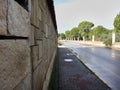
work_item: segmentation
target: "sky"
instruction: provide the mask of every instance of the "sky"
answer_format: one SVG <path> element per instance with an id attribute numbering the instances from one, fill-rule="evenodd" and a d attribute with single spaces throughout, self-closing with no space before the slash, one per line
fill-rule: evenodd
<path id="1" fill-rule="evenodd" d="M 95 26 L 99 25 L 103 25 L 105 27 L 109 29 L 113 29 L 114 27 L 113 25 L 114 19 L 116 16 L 120 11 L 120 0 L 54 0 L 55 11 L 57 23 L 58 31 L 58 33 L 63 33 L 68 30 L 70 30 L 74 27 L 77 27 L 79 23 L 85 20 L 88 21 L 93 22 Z"/>

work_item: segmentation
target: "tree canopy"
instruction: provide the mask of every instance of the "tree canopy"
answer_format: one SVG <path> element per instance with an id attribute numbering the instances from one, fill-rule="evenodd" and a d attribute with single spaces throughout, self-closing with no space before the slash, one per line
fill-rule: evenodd
<path id="1" fill-rule="evenodd" d="M 72 28 L 71 32 L 72 38 L 78 39 L 77 38 L 79 33 L 79 29 L 77 27 L 73 27 L 75 28 Z"/>
<path id="2" fill-rule="evenodd" d="M 67 39 L 70 39 L 71 37 L 71 31 L 69 30 L 68 29 L 65 33 Z"/>
<path id="3" fill-rule="evenodd" d="M 120 13 L 118 14 L 117 15 L 114 20 L 114 24 L 113 22 L 115 28 L 117 31 L 120 30 Z"/>
<path id="4" fill-rule="evenodd" d="M 63 39 L 67 38 L 66 37 L 64 33 L 60 33 L 59 35 L 58 33 L 58 38 L 63 40 Z"/>
<path id="5" fill-rule="evenodd" d="M 100 40 L 102 38 L 103 34 L 107 34 L 111 31 L 101 25 L 99 25 L 95 27 L 91 30 L 90 34 L 91 32 L 91 35 L 94 35 L 96 40 Z"/>
<path id="6" fill-rule="evenodd" d="M 87 21 L 82 21 L 78 26 L 79 30 L 87 32 L 89 32 L 89 30 L 95 25 L 91 22 Z"/>
<path id="7" fill-rule="evenodd" d="M 92 22 L 88 21 L 82 21 L 78 26 L 80 35 L 86 37 L 84 38 L 88 38 L 88 33 L 89 33 L 91 29 L 94 25 Z"/>
<path id="8" fill-rule="evenodd" d="M 110 45 L 111 44 L 112 32 L 112 31 L 116 31 L 117 32 L 116 35 L 116 41 L 120 41 L 119 37 L 120 39 L 120 12 L 119 15 L 118 13 L 114 19 L 114 24 L 113 22 L 114 28 L 112 29 L 108 29 L 101 25 L 99 25 L 95 27 L 94 28 L 94 23 L 89 21 L 83 20 L 85 21 L 80 22 L 78 25 L 78 27 L 74 27 L 70 30 L 68 30 L 65 32 L 65 36 L 64 34 L 60 34 L 60 37 L 63 39 L 67 38 L 68 39 L 75 39 L 79 38 L 79 39 L 83 40 L 83 36 L 86 38 L 84 39 L 90 40 L 92 39 L 92 35 L 96 36 L 95 37 L 95 40 L 100 41 L 98 40 L 105 42 L 107 46 L 108 43 Z"/>

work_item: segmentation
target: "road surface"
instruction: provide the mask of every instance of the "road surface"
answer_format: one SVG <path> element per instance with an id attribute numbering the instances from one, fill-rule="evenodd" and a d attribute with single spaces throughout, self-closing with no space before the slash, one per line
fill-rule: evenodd
<path id="1" fill-rule="evenodd" d="M 120 90 L 120 51 L 118 50 L 114 50 L 109 48 L 94 46 L 83 44 L 79 42 L 66 41 L 62 41 L 63 45 L 73 50 L 74 53 L 75 51 L 82 62 L 84 62 L 85 65 L 89 68 L 101 79 L 109 86 L 114 90 Z"/>

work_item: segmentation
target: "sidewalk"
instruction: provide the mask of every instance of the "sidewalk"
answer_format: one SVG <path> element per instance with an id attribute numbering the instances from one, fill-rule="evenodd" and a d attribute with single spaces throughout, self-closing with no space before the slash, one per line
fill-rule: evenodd
<path id="1" fill-rule="evenodd" d="M 59 47 L 59 51 L 58 52 L 59 56 L 59 60 L 58 63 L 59 61 L 58 69 L 60 69 L 56 71 L 58 71 L 56 79 L 57 80 L 55 84 L 55 89 L 53 90 L 111 90 L 110 88 L 99 79 L 98 78 L 98 77 L 93 74 L 86 66 L 84 66 L 82 62 L 66 48 L 64 47 Z"/>

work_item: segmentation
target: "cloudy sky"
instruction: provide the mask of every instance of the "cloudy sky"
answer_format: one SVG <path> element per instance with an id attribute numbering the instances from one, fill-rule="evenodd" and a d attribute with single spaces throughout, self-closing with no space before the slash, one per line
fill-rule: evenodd
<path id="1" fill-rule="evenodd" d="M 54 0 L 55 7 L 56 19 L 57 19 L 58 31 L 60 33 L 67 31 L 65 30 L 70 30 L 74 27 L 77 27 L 79 23 L 83 21 L 84 20 L 90 21 L 94 23 L 96 25 L 94 26 L 101 25 L 102 25 L 107 28 L 111 29 L 113 28 L 113 24 L 114 18 L 120 11 L 120 0 Z"/>

